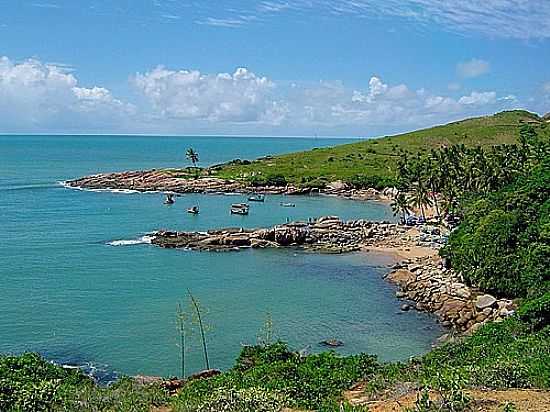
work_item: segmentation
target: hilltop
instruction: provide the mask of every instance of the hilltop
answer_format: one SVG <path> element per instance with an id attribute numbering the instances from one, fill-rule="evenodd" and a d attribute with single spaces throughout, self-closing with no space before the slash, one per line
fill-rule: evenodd
<path id="1" fill-rule="evenodd" d="M 318 148 L 313 150 L 263 158 L 252 161 L 237 160 L 210 168 L 210 175 L 223 178 L 248 180 L 259 185 L 267 183 L 281 183 L 283 177 L 289 183 L 302 186 L 321 187 L 330 181 L 341 180 L 363 187 L 382 187 L 392 183 L 395 176 L 395 169 L 400 152 L 405 151 L 413 153 L 423 152 L 455 144 L 463 144 L 469 146 L 490 146 L 498 144 L 509 144 L 517 142 L 519 125 L 529 122 L 539 128 L 545 128 L 545 121 L 536 114 L 521 110 L 502 112 L 489 116 L 468 119 L 430 128 L 398 135 L 372 139 L 328 148 Z M 548 137 L 550 132 L 546 129 L 543 133 Z"/>

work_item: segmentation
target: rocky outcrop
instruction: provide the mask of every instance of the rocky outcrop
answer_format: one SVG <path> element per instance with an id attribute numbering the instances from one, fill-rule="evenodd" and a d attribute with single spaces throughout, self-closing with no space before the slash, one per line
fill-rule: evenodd
<path id="1" fill-rule="evenodd" d="M 185 193 L 248 193 L 257 192 L 267 194 L 301 195 L 312 194 L 324 194 L 359 200 L 389 200 L 395 193 L 397 189 L 389 188 L 379 191 L 372 189 L 353 189 L 347 184 L 341 181 L 334 182 L 325 188 L 310 188 L 296 187 L 291 185 L 285 186 L 268 186 L 256 187 L 248 186 L 246 182 L 212 177 L 204 177 L 196 178 L 182 173 L 176 169 L 154 169 L 142 171 L 130 171 L 98 174 L 67 181 L 64 184 L 69 187 L 88 189 L 123 190 L 132 190 L 140 192 L 160 191 L 164 192 Z"/>
<path id="2" fill-rule="evenodd" d="M 399 289 L 395 294 L 398 298 L 407 300 L 417 310 L 435 313 L 443 325 L 450 327 L 461 333 L 471 333 L 485 323 L 492 321 L 500 321 L 515 312 L 515 305 L 512 301 L 504 299 L 498 299 L 491 295 L 482 293 L 477 290 L 466 285 L 452 270 L 446 269 L 439 258 L 431 257 L 414 259 L 404 263 L 397 269 L 387 275 L 387 280 L 397 285 Z"/>
<path id="3" fill-rule="evenodd" d="M 293 222 L 268 228 L 254 229 L 232 228 L 202 232 L 178 232 L 162 230 L 153 234 L 152 244 L 167 248 L 184 248 L 196 250 L 222 251 L 246 248 L 283 247 L 293 246 L 329 252 L 344 253 L 374 246 L 396 247 L 414 244 L 420 246 L 436 248 L 444 241 L 444 235 L 431 235 L 428 239 L 422 230 L 388 222 L 372 222 L 364 220 L 356 220 L 344 221 L 335 216 L 325 216 L 309 222 Z"/>

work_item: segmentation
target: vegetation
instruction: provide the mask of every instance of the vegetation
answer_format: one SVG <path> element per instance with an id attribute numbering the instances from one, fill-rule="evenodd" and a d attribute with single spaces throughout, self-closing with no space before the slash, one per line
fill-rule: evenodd
<path id="1" fill-rule="evenodd" d="M 490 147 L 494 145 L 518 143 L 518 127 L 524 124 L 531 124 L 540 133 L 550 135 L 548 129 L 542 130 L 543 123 L 541 118 L 535 114 L 519 110 L 503 112 L 490 116 L 465 120 L 401 135 L 368 140 L 329 148 L 319 148 L 308 151 L 264 158 L 252 161 L 236 161 L 212 168 L 209 172 L 215 176 L 236 179 L 247 179 L 253 182 L 260 182 L 265 178 L 276 175 L 284 176 L 285 182 L 304 187 L 321 187 L 331 181 L 342 180 L 358 188 L 369 187 L 379 188 L 397 185 L 396 173 L 401 151 L 414 155 L 431 150 L 462 144 L 467 147 Z"/>
<path id="2" fill-rule="evenodd" d="M 520 304 L 517 313 L 502 322 L 486 324 L 471 335 L 448 343 L 406 363 L 381 364 L 372 356 L 364 354 L 343 357 L 331 352 L 306 356 L 292 351 L 282 342 L 272 343 L 273 331 L 272 319 L 268 318 L 259 344 L 243 348 L 233 368 L 223 374 L 206 379 L 189 381 L 175 397 L 170 397 L 159 385 L 139 386 L 131 379 L 123 379 L 108 388 L 98 387 L 80 372 L 61 368 L 51 364 L 34 354 L 0 357 L 0 411 L 149 411 L 154 406 L 167 405 L 174 411 L 259 411 L 274 412 L 289 407 L 321 411 L 360 411 L 342 402 L 342 391 L 359 381 L 367 381 L 366 392 L 373 396 L 405 386 L 421 388 L 412 411 L 459 411 L 468 409 L 472 401 L 465 390 L 474 387 L 502 389 L 511 388 L 550 388 L 550 196 L 550 153 L 547 129 L 542 125 L 522 125 L 516 144 L 508 131 L 516 128 L 518 117 L 536 122 L 538 118 L 525 112 L 508 112 L 491 117 L 460 122 L 439 128 L 439 132 L 468 128 L 479 131 L 479 137 L 469 139 L 469 143 L 492 142 L 509 139 L 507 144 L 491 146 L 470 144 L 450 145 L 422 155 L 411 150 L 416 133 L 401 136 L 409 145 L 393 163 L 396 171 L 395 180 L 401 190 L 393 204 L 394 213 L 406 215 L 412 205 L 422 209 L 433 205 L 441 217 L 459 217 L 460 223 L 451 234 L 448 244 L 441 252 L 466 281 L 486 291 L 514 298 Z M 259 174 L 250 179 L 261 184 L 294 178 L 283 171 L 279 174 Z M 201 332 L 206 366 L 209 367 L 200 306 L 189 293 Z M 178 322 L 182 345 L 182 370 L 184 374 L 185 324 L 187 317 L 179 307 Z M 445 141 L 423 131 L 431 143 Z M 229 166 L 238 168 L 252 166 L 241 163 Z M 455 138 L 464 144 L 463 136 Z M 504 119 L 515 124 L 503 124 Z"/>

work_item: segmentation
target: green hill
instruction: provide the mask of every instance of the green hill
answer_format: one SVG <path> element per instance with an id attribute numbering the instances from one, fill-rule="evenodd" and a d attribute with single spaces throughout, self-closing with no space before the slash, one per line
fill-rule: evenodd
<path id="1" fill-rule="evenodd" d="M 283 175 L 287 182 L 303 186 L 321 186 L 325 183 L 336 180 L 342 180 L 368 186 L 382 186 L 393 183 L 398 155 L 402 149 L 413 153 L 426 151 L 447 145 L 460 144 L 471 146 L 479 145 L 484 146 L 517 142 L 518 128 L 522 123 L 529 122 L 544 130 L 545 135 L 550 135 L 549 129 L 538 115 L 522 110 L 501 112 L 490 116 L 469 119 L 399 135 L 367 140 L 355 143 L 259 159 L 251 162 L 245 161 L 235 161 L 211 168 L 211 175 L 234 179 L 248 179 L 259 184 L 275 180 L 274 176 Z"/>

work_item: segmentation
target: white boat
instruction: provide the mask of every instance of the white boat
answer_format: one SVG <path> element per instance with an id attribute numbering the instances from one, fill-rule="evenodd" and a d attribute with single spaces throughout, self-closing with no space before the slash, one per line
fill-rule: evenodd
<path id="1" fill-rule="evenodd" d="M 255 194 L 248 197 L 249 202 L 250 201 L 257 202 L 264 202 L 265 200 L 265 196 L 262 194 Z"/>
<path id="2" fill-rule="evenodd" d="M 235 204 L 232 204 L 231 207 L 231 214 L 237 214 L 244 215 L 248 215 L 249 211 L 249 205 L 245 203 L 239 203 Z"/>

